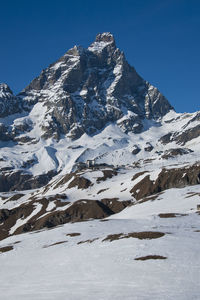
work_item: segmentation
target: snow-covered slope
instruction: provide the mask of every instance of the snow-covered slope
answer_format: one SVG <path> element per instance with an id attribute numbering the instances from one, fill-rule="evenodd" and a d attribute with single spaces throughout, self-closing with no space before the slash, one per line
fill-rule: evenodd
<path id="1" fill-rule="evenodd" d="M 59 173 L 59 176 L 85 167 L 88 160 L 92 160 L 96 164 L 107 164 L 115 167 L 126 166 L 134 167 L 135 165 L 142 166 L 148 164 L 152 161 L 154 165 L 162 166 L 172 163 L 176 161 L 193 163 L 198 160 L 199 154 L 199 127 L 198 123 L 199 113 L 189 114 L 178 114 L 172 111 L 159 120 L 143 120 L 142 122 L 144 129 L 141 133 L 126 133 L 114 123 L 111 123 L 96 135 L 91 136 L 85 133 L 78 139 L 74 141 L 65 135 L 58 141 L 51 139 L 46 140 L 40 137 L 40 129 L 37 123 L 27 136 L 22 130 L 18 142 L 9 140 L 1 142 L 0 155 L 0 165 L 1 169 L 0 182 L 0 189 L 2 192 L 6 191 L 35 188 L 40 187 L 45 184 L 55 175 Z M 41 104 L 39 101 L 34 107 L 29 115 L 14 120 L 15 128 L 31 127 L 35 120 L 42 121 L 44 117 L 36 110 L 36 106 L 42 112 Z"/>
<path id="2" fill-rule="evenodd" d="M 54 229 L 14 236 L 0 242 L 0 250 L 14 249 L 0 254 L 0 289 L 2 299 L 67 299 L 71 300 L 83 298 L 88 299 L 146 299 L 198 299 L 200 287 L 199 282 L 200 271 L 199 248 L 199 215 L 195 212 L 199 197 L 199 189 L 197 185 L 192 188 L 175 189 L 167 191 L 154 200 L 145 202 L 128 208 L 104 222 L 97 220 L 79 223 L 70 223 Z"/>

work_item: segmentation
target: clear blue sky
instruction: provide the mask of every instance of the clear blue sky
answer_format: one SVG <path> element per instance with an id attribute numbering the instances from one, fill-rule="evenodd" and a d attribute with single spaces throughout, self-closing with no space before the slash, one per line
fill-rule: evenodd
<path id="1" fill-rule="evenodd" d="M 118 47 L 125 52 L 126 57 L 130 64 L 134 66 L 139 74 L 158 88 L 168 99 L 178 112 L 192 112 L 200 109 L 200 70 L 200 0 L 194 0 L 75 0 L 53 0 L 33 0 L 0 0 L 0 82 L 6 82 L 16 94 L 20 91 L 35 77 L 39 75 L 40 71 L 56 60 L 70 48 L 77 44 L 86 47 L 93 41 L 97 33 L 107 31 L 113 32 Z"/>

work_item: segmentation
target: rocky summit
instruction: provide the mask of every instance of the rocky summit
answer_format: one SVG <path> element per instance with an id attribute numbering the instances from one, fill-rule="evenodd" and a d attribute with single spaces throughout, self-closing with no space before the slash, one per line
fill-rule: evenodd
<path id="1" fill-rule="evenodd" d="M 199 266 L 196 255 L 199 245 L 197 241 L 199 229 L 200 137 L 200 112 L 192 113 L 176 113 L 168 101 L 156 88 L 142 78 L 126 60 L 123 52 L 117 48 L 113 35 L 109 33 L 97 34 L 95 41 L 86 49 L 80 46 L 75 46 L 69 50 L 57 61 L 49 66 L 22 91 L 16 97 L 5 83 L 0 83 L 0 253 L 6 252 L 11 262 L 10 270 L 17 269 L 18 259 L 22 263 L 28 257 L 33 257 L 33 263 L 29 263 L 34 279 L 28 276 L 24 279 L 28 287 L 37 276 L 37 266 L 45 266 L 43 277 L 53 287 L 54 275 L 62 281 L 60 274 L 68 273 L 70 287 L 78 280 L 78 284 L 82 284 L 82 278 L 72 271 L 76 264 L 86 270 L 89 265 L 94 265 L 101 279 L 108 275 L 113 278 L 109 271 L 114 269 L 121 279 L 116 280 L 116 289 L 120 280 L 124 280 L 123 271 L 126 264 L 129 276 L 134 269 L 139 274 L 146 289 L 153 272 L 164 278 L 181 278 L 181 285 L 193 290 L 193 281 L 189 281 L 184 276 L 188 271 L 184 259 L 196 266 L 190 278 L 196 277 Z M 125 296 L 130 300 L 131 283 L 123 294 L 119 294 L 120 300 Z M 147 260 L 153 261 L 149 270 L 141 268 L 141 263 L 148 264 Z M 179 262 L 182 274 L 176 274 Z M 5 266 L 5 262 L 0 254 L 1 265 Z M 22 266 L 22 275 L 27 271 Z M 65 261 L 69 257 L 66 269 Z M 187 249 L 188 244 L 194 246 Z"/>
<path id="2" fill-rule="evenodd" d="M 172 107 L 159 91 L 139 76 L 133 67 L 128 64 L 123 53 L 116 47 L 114 37 L 109 33 L 97 34 L 96 40 L 86 49 L 76 46 L 68 51 L 57 61 L 41 72 L 42 73 L 29 84 L 17 97 L 19 105 L 25 104 L 30 107 L 30 112 L 34 108 L 40 110 L 42 107 L 42 120 L 37 124 L 41 131 L 41 136 L 43 139 L 54 138 L 58 141 L 64 134 L 73 139 L 79 138 L 85 133 L 92 135 L 96 134 L 110 123 L 114 123 L 125 132 L 140 133 L 143 129 L 143 119 L 158 119 L 167 113 Z M 10 113 L 18 112 L 16 105 L 16 101 L 10 101 L 9 105 L 10 109 Z M 9 94 L 4 96 L 9 98 Z"/>

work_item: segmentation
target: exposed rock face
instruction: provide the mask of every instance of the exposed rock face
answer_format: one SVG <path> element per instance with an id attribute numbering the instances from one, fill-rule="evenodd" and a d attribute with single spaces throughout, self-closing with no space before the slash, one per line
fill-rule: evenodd
<path id="1" fill-rule="evenodd" d="M 137 154 L 142 150 L 136 145 L 135 144 L 132 150 L 132 154 L 136 155 Z"/>
<path id="2" fill-rule="evenodd" d="M 128 206 L 139 202 L 155 199 L 164 189 L 198 184 L 200 180 L 200 168 L 197 162 L 199 158 L 198 145 L 192 140 L 200 136 L 200 113 L 188 114 L 177 114 L 161 93 L 138 75 L 135 69 L 128 64 L 123 53 L 117 48 L 112 33 L 97 34 L 96 40 L 86 49 L 76 46 L 70 50 L 57 61 L 41 72 L 18 96 L 14 96 L 8 85 L 0 84 L 0 231 L 0 239 L 19 233 L 57 226 L 69 222 L 77 222 L 93 219 L 101 219 L 119 212 Z"/>
<path id="3" fill-rule="evenodd" d="M 57 201 L 54 211 L 50 212 L 46 211 L 48 205 L 50 201 L 57 200 L 55 199 L 60 197 L 55 195 L 54 199 L 49 198 L 49 199 L 44 198 L 40 200 L 35 201 L 33 200 L 11 210 L 5 209 L 0 209 L 0 240 L 3 239 L 12 234 L 18 234 L 44 228 L 50 228 L 70 222 L 77 222 L 84 221 L 92 219 L 101 219 L 109 216 L 122 210 L 126 207 L 131 204 L 131 201 L 125 201 L 121 202 L 116 199 L 90 200 L 79 200 L 74 203 L 65 209 L 60 211 L 55 209 L 57 207 L 69 204 L 69 202 L 63 202 Z M 15 230 L 10 229 L 16 224 L 18 219 L 26 219 L 27 217 L 27 222 L 26 222 Z M 35 205 L 41 205 L 41 209 L 34 215 Z M 30 217 L 32 213 L 34 216 Z"/>
<path id="4" fill-rule="evenodd" d="M 171 133 L 168 133 L 165 135 L 161 137 L 159 141 L 163 144 L 165 145 L 166 144 L 171 142 L 172 140 L 172 136 L 174 135 L 170 132 Z"/>
<path id="5" fill-rule="evenodd" d="M 195 138 L 199 137 L 200 133 L 200 125 L 198 125 L 194 127 L 189 129 L 184 132 L 180 134 L 175 135 L 174 140 L 179 144 L 184 145 L 189 141 Z"/>
<path id="6" fill-rule="evenodd" d="M 136 184 L 130 191 L 134 197 L 138 200 L 143 198 L 170 188 L 181 188 L 190 185 L 195 185 L 200 183 L 200 167 L 199 165 L 195 165 L 189 167 L 173 169 L 163 169 L 160 173 L 155 181 L 151 180 L 149 175 L 147 175 Z M 139 176 L 143 173 L 138 173 L 140 174 L 135 174 Z M 133 179 L 133 180 L 137 178 L 137 176 Z"/>
<path id="7" fill-rule="evenodd" d="M 41 101 L 45 111 L 44 116 L 45 122 L 41 123 L 40 126 L 43 132 L 43 138 L 53 137 L 59 139 L 62 134 L 68 134 L 73 139 L 77 139 L 84 133 L 91 135 L 96 133 L 103 128 L 110 122 L 117 122 L 118 126 L 125 132 L 132 132 L 139 133 L 143 129 L 142 120 L 145 118 L 158 118 L 166 114 L 172 107 L 160 92 L 139 76 L 133 67 L 128 64 L 123 53 L 116 46 L 113 36 L 109 33 L 97 34 L 95 42 L 90 45 L 88 49 L 76 46 L 69 51 L 55 63 L 51 65 L 46 69 L 35 79 L 31 83 L 20 95 L 23 99 L 33 104 Z"/>
<path id="8" fill-rule="evenodd" d="M 75 177 L 70 183 L 68 186 L 68 188 L 72 188 L 77 186 L 78 189 L 86 189 L 90 186 L 92 185 L 90 181 L 90 180 L 87 179 L 83 177 Z"/>
<path id="9" fill-rule="evenodd" d="M 2 171 L 0 175 L 0 192 L 5 192 L 17 190 L 27 190 L 41 187 L 47 184 L 51 178 L 56 174 L 52 171 L 38 176 L 34 176 L 30 174 L 26 173 L 22 171 Z"/>
<path id="10" fill-rule="evenodd" d="M 22 112 L 22 103 L 21 99 L 13 95 L 12 91 L 10 89 L 7 84 L 1 83 L 0 84 L 0 118 L 3 118 L 11 114 L 18 113 Z"/>
<path id="11" fill-rule="evenodd" d="M 172 148 L 174 149 L 170 149 L 166 150 L 162 156 L 162 158 L 167 159 L 175 157 L 179 155 L 182 155 L 187 154 L 193 152 L 192 150 L 185 148 Z"/>
<path id="12" fill-rule="evenodd" d="M 169 132 L 163 136 L 161 137 L 159 141 L 164 145 L 173 142 L 181 146 L 183 146 L 188 142 L 199 137 L 200 133 L 200 127 L 199 123 L 200 119 L 200 111 L 193 113 L 188 114 L 190 113 L 179 114 L 170 120 L 164 122 L 170 124 L 174 124 L 174 128 Z M 184 121 L 184 123 L 181 127 L 177 128 L 176 125 L 179 121 Z"/>
<path id="13" fill-rule="evenodd" d="M 151 143 L 147 142 L 146 145 L 146 147 L 144 149 L 145 151 L 150 152 L 153 150 L 153 145 L 152 147 Z"/>

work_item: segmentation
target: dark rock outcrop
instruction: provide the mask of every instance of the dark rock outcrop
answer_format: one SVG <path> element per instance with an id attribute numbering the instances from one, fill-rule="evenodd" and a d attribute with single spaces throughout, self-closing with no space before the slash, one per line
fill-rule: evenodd
<path id="1" fill-rule="evenodd" d="M 147 175 L 133 187 L 130 191 L 133 196 L 138 200 L 143 198 L 170 188 L 181 188 L 190 185 L 195 185 L 200 183 L 200 166 L 196 165 L 191 166 L 187 167 L 172 169 L 163 169 L 160 173 L 155 181 L 150 180 L 150 176 L 148 175 Z"/>
<path id="2" fill-rule="evenodd" d="M 137 154 L 142 150 L 136 145 L 135 144 L 132 150 L 132 154 L 136 155 Z"/>
<path id="3" fill-rule="evenodd" d="M 180 134 L 175 135 L 174 140 L 175 141 L 179 144 L 181 145 L 185 145 L 187 142 L 200 136 L 200 125 L 198 125 L 192 128 L 188 129 L 182 133 Z"/>
<path id="4" fill-rule="evenodd" d="M 9 234 L 11 228 L 16 224 L 17 220 L 21 218 L 22 220 L 27 218 L 27 222 L 21 226 L 18 227 L 12 234 L 18 234 L 22 233 L 41 229 L 46 228 L 50 228 L 70 222 L 79 222 L 88 220 L 93 219 L 102 219 L 120 211 L 131 204 L 131 201 L 118 201 L 118 199 L 87 200 L 79 200 L 71 204 L 68 202 L 59 200 L 62 195 L 58 195 L 53 197 L 38 199 L 33 199 L 30 201 L 10 210 L 6 209 L 0 209 L 0 240 L 6 238 Z M 51 212 L 47 212 L 46 209 L 48 205 L 53 200 L 56 206 Z M 34 212 L 35 208 L 38 203 L 41 205 L 41 209 L 34 215 L 30 219 L 29 216 Z M 67 208 L 60 210 L 59 209 L 60 206 L 67 206 Z"/>
<path id="5" fill-rule="evenodd" d="M 78 187 L 76 188 L 80 189 L 86 189 L 90 186 L 92 185 L 91 181 L 86 178 L 79 176 L 75 176 L 73 180 L 69 183 L 68 188 Z"/>
<path id="6" fill-rule="evenodd" d="M 11 90 L 8 86 L 8 85 L 4 83 L 0 83 L 0 118 L 3 118 L 8 116 L 9 115 L 22 112 L 23 108 L 23 104 L 20 98 L 14 96 Z"/>
<path id="7" fill-rule="evenodd" d="M 159 141 L 163 144 L 167 144 L 172 141 L 171 139 L 173 134 L 172 133 L 171 131 L 170 133 L 168 133 L 160 138 Z"/>
<path id="8" fill-rule="evenodd" d="M 172 158 L 177 156 L 182 155 L 188 154 L 194 152 L 190 149 L 186 148 L 171 148 L 173 149 L 166 150 L 162 156 L 163 159 L 167 159 Z"/>
<path id="9" fill-rule="evenodd" d="M 147 142 L 146 145 L 146 147 L 144 149 L 145 151 L 150 152 L 153 150 L 153 145 L 152 147 L 151 143 Z"/>
<path id="10" fill-rule="evenodd" d="M 28 173 L 26 173 L 22 171 L 4 171 L 6 172 L 1 172 L 0 177 L 0 192 L 5 192 L 19 190 L 27 190 L 32 189 L 39 188 L 47 184 L 53 176 L 57 174 L 53 171 L 51 171 L 46 174 L 38 175 L 39 176 L 34 176 Z"/>

